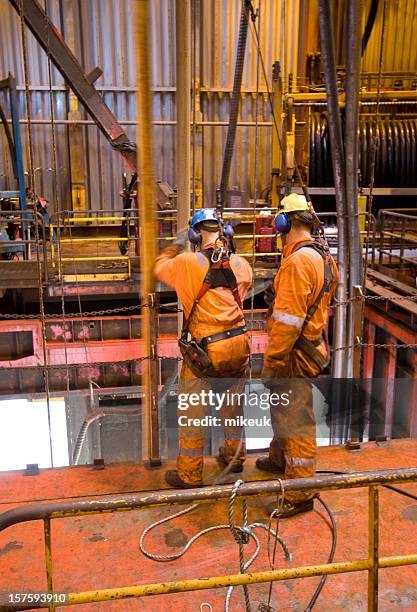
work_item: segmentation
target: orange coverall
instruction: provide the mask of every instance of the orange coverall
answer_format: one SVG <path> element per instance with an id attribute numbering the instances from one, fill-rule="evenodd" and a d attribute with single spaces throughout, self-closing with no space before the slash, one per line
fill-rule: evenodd
<path id="1" fill-rule="evenodd" d="M 174 288 L 183 306 L 187 318 L 209 269 L 208 257 L 199 252 L 180 252 L 181 248 L 174 245 L 165 249 L 156 260 L 153 273 L 161 281 Z M 245 325 L 243 313 L 237 304 L 230 289 L 221 286 L 210 290 L 202 297 L 194 311 L 188 328 L 192 337 L 199 339 Z M 239 385 L 244 384 L 243 377 L 248 364 L 250 351 L 248 333 L 208 344 L 207 351 L 214 367 L 222 378 L 236 378 L 231 392 L 241 392 Z M 177 467 L 179 475 L 183 481 L 189 484 L 197 484 L 202 482 L 205 427 L 190 425 L 183 426 L 179 425 L 179 454 L 177 460 Z M 230 257 L 230 265 L 236 278 L 240 299 L 244 301 L 248 289 L 252 283 L 252 270 L 247 261 L 233 253 Z M 224 455 L 227 461 L 231 461 L 241 444 L 238 460 L 243 461 L 246 454 L 245 443 L 242 439 L 241 428 L 230 427 L 224 430 L 225 436 Z M 198 393 L 207 387 L 207 383 L 197 378 L 187 366 L 183 365 L 179 382 L 179 393 Z M 200 419 L 206 415 L 207 406 L 189 406 L 187 412 L 181 414 L 194 419 Z M 238 415 L 236 406 L 225 406 L 220 413 L 221 418 L 232 418 Z"/>
<path id="2" fill-rule="evenodd" d="M 322 256 L 310 247 L 296 248 L 306 239 L 302 240 L 284 246 L 282 263 L 274 281 L 276 295 L 272 312 L 267 324 L 269 343 L 264 359 L 264 367 L 263 378 L 275 380 L 280 391 L 290 392 L 290 400 L 288 406 L 271 407 L 271 422 L 274 434 L 270 447 L 270 461 L 285 470 L 285 478 L 298 478 L 314 476 L 315 472 L 317 450 L 316 439 L 316 426 L 313 408 L 312 386 L 307 379 L 319 376 L 320 368 L 300 349 L 293 346 L 300 335 L 309 307 L 314 304 L 319 295 L 324 283 L 324 265 Z M 331 258 L 331 265 L 333 269 L 333 281 L 329 291 L 325 292 L 317 309 L 304 329 L 303 334 L 308 340 L 317 341 L 322 338 L 317 350 L 326 358 L 327 354 L 327 344 L 323 337 L 328 317 L 328 306 L 336 288 L 338 275 L 336 263 Z M 290 493 L 285 496 L 290 501 L 301 501 L 312 497 L 311 493 Z M 279 379 L 292 378 L 286 383 L 280 383 Z"/>

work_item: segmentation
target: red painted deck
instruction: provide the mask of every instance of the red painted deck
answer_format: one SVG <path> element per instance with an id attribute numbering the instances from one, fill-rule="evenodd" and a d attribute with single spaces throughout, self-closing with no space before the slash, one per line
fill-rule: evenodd
<path id="1" fill-rule="evenodd" d="M 229 532 L 223 531 L 204 536 L 178 561 L 159 563 L 143 558 L 137 546 L 143 527 L 181 508 L 177 505 L 174 509 L 161 508 L 87 517 L 57 519 L 52 522 L 55 591 L 79 591 L 239 572 L 237 547 Z M 0 474 L 0 512 L 22 503 L 37 500 L 163 489 L 163 469 L 149 469 L 133 464 L 119 464 L 97 471 L 85 466 L 41 471 L 38 476 L 24 476 L 19 472 Z M 12 526 L 0 534 L 0 591 L 26 592 L 46 589 L 42 522 Z M 417 466 L 417 440 L 400 440 L 379 445 L 371 443 L 362 446 L 362 450 L 349 452 L 342 447 L 319 448 L 319 468 L 352 471 Z M 323 497 L 333 510 L 338 528 L 338 542 L 335 561 L 367 557 L 367 489 L 324 492 Z M 279 531 L 293 553 L 293 561 L 288 565 L 279 550 L 277 555 L 279 567 L 326 563 L 331 541 L 331 535 L 327 519 L 316 501 L 316 511 L 281 522 Z M 380 555 L 416 553 L 417 549 L 417 502 L 381 488 Z M 201 506 L 191 513 L 159 528 L 147 538 L 147 549 L 160 554 L 175 553 L 195 532 L 215 524 L 227 522 L 226 503 Z M 225 589 L 76 606 L 74 610 L 85 612 L 96 610 L 124 612 L 131 610 L 168 610 L 173 607 L 186 612 L 199 612 L 201 602 L 209 602 L 216 612 L 224 609 Z M 367 573 L 362 572 L 328 577 L 325 587 L 314 609 L 325 611 L 361 611 L 367 609 Z M 400 609 L 406 611 L 417 610 L 417 566 L 380 570 L 380 591 L 379 608 L 381 612 Z M 275 583 L 271 602 L 275 610 L 304 610 L 320 578 L 310 578 Z M 259 602 L 267 602 L 269 584 L 249 586 L 252 610 L 256 611 Z M 265 520 L 263 507 L 267 501 L 260 498 L 249 502 L 249 521 Z M 265 533 L 258 531 L 263 547 L 251 570 L 269 569 Z M 268 477 L 255 470 L 253 456 L 245 468 L 243 479 L 247 481 Z M 230 610 L 244 610 L 242 588 L 234 589 Z M 218 468 L 212 460 L 207 460 L 206 481 L 211 481 Z M 417 494 L 417 484 L 402 486 Z M 248 545 L 245 559 L 253 552 L 253 543 Z"/>

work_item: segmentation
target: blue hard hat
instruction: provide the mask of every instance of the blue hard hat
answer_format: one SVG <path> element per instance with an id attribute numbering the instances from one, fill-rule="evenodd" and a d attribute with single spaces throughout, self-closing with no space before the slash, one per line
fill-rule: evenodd
<path id="1" fill-rule="evenodd" d="M 207 221 L 214 221 L 220 223 L 219 217 L 216 209 L 212 208 L 202 208 L 195 212 L 190 222 L 190 227 L 194 227 L 200 223 Z"/>

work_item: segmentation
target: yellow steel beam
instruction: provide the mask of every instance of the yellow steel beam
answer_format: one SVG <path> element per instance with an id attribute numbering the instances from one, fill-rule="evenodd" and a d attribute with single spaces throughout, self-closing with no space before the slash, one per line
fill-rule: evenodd
<path id="1" fill-rule="evenodd" d="M 255 584 L 268 582 L 344 573 L 371 570 L 371 561 L 367 559 L 359 559 L 354 561 L 271 570 L 252 573 L 183 580 L 126 587 L 88 591 L 79 593 L 69 593 L 67 605 L 72 605 L 126 598 L 168 594 L 234 586 Z M 417 554 L 392 557 L 384 557 L 380 559 L 379 567 L 398 567 L 404 565 L 417 564 Z"/>
<path id="2" fill-rule="evenodd" d="M 102 274 L 73 274 L 63 275 L 63 281 L 68 283 L 79 282 L 93 282 L 98 281 L 102 282 L 117 281 L 124 281 L 130 278 L 130 273 L 115 273 L 111 274 L 107 273 Z"/>
<path id="3" fill-rule="evenodd" d="M 379 558 L 379 490 L 377 486 L 370 486 L 368 492 L 368 529 L 369 551 L 368 587 L 368 612 L 377 612 L 378 606 L 378 580 Z"/>
<path id="4" fill-rule="evenodd" d="M 111 216 L 103 217 L 96 215 L 98 216 L 76 217 L 72 217 L 63 219 L 63 224 L 72 223 L 85 223 L 101 221 L 122 221 L 127 219 L 125 217 L 117 216 Z"/>
<path id="5" fill-rule="evenodd" d="M 88 238 L 67 238 L 59 240 L 62 243 L 73 243 L 94 242 L 106 242 L 113 241 L 117 242 L 124 241 L 128 241 L 130 237 L 92 237 Z"/>
<path id="6" fill-rule="evenodd" d="M 45 563 L 47 582 L 47 587 L 49 592 L 53 592 L 53 568 L 52 545 L 51 522 L 51 518 L 44 518 L 44 534 L 45 556 Z M 52 612 L 56 609 L 52 602 L 49 606 L 49 611 Z"/>
<path id="7" fill-rule="evenodd" d="M 388 90 L 379 92 L 375 91 L 360 92 L 360 101 L 364 101 L 368 99 L 373 100 L 379 98 L 382 100 L 389 100 L 391 101 L 407 99 L 416 99 L 417 95 L 417 90 Z M 306 92 L 304 93 L 289 93 L 285 94 L 285 98 L 292 98 L 295 102 L 304 101 L 327 101 L 326 92 Z M 340 97 L 341 104 L 344 104 L 345 100 L 345 94 L 341 92 Z"/>
<path id="8" fill-rule="evenodd" d="M 93 257 L 75 257 L 77 258 L 69 257 L 61 258 L 62 263 L 63 262 L 68 261 L 96 261 L 111 260 L 109 261 L 118 260 L 122 260 L 126 261 L 130 258 L 127 256 L 95 256 Z"/>

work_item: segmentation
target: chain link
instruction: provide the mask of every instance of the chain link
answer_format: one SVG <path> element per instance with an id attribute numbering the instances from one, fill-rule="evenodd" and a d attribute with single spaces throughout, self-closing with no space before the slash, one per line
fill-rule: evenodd
<path id="1" fill-rule="evenodd" d="M 339 307 L 343 306 L 356 301 L 401 301 L 406 300 L 413 301 L 417 301 L 417 295 L 403 296 L 394 296 L 390 297 L 382 296 L 358 295 L 340 302 L 336 301 L 330 306 L 330 309 L 335 309 Z"/>
<path id="2" fill-rule="evenodd" d="M 387 349 L 413 349 L 417 348 L 417 343 L 408 343 L 410 344 L 404 343 L 399 344 L 379 343 L 369 343 L 357 342 L 353 344 L 333 349 L 333 352 L 355 348 L 363 347 L 364 348 Z"/>
<path id="3" fill-rule="evenodd" d="M 48 364 L 48 370 L 55 370 L 80 369 L 84 368 L 120 365 L 129 365 L 137 362 L 141 362 L 151 358 L 148 356 L 125 360 L 94 362 L 71 364 Z M 182 357 L 158 356 L 155 358 L 162 361 L 167 360 L 182 362 Z M 43 367 L 41 363 L 39 366 L 24 366 L 18 369 L 26 370 L 28 369 L 33 370 L 34 367 Z M 0 367 L 0 371 L 5 370 L 10 370 L 10 367 Z"/>
<path id="4" fill-rule="evenodd" d="M 52 314 L 45 314 L 44 319 L 70 319 L 79 318 L 94 317 L 120 313 L 131 312 L 139 309 L 148 307 L 150 304 L 145 303 L 137 305 L 120 307 L 109 309 L 90 311 L 83 311 L 82 314 L 78 313 Z M 39 314 L 18 314 L 0 313 L 0 319 L 14 319 L 12 320 L 29 319 L 33 320 L 41 318 Z M 175 307 L 166 307 L 163 304 L 158 307 L 158 311 L 164 309 L 175 312 L 182 312 L 182 310 Z"/>
<path id="5" fill-rule="evenodd" d="M 412 295 L 408 296 L 397 296 L 393 297 L 377 296 L 356 296 L 340 302 L 336 302 L 331 305 L 329 309 L 334 309 L 353 302 L 358 301 L 403 301 L 401 300 L 417 301 L 417 295 Z M 143 304 L 92 311 L 83 311 L 82 317 L 94 317 L 122 313 L 132 312 L 139 309 L 148 307 L 150 305 L 146 303 Z M 20 320 L 25 319 L 35 320 L 40 318 L 40 314 L 20 314 L 0 313 L 0 319 Z M 79 318 L 82 316 L 78 313 L 66 313 L 63 317 L 62 314 L 44 314 L 45 319 L 52 319 L 63 318 L 68 319 Z M 177 307 L 165 306 L 162 304 L 157 307 L 158 310 L 167 310 L 171 312 L 182 312 L 183 310 Z"/>

